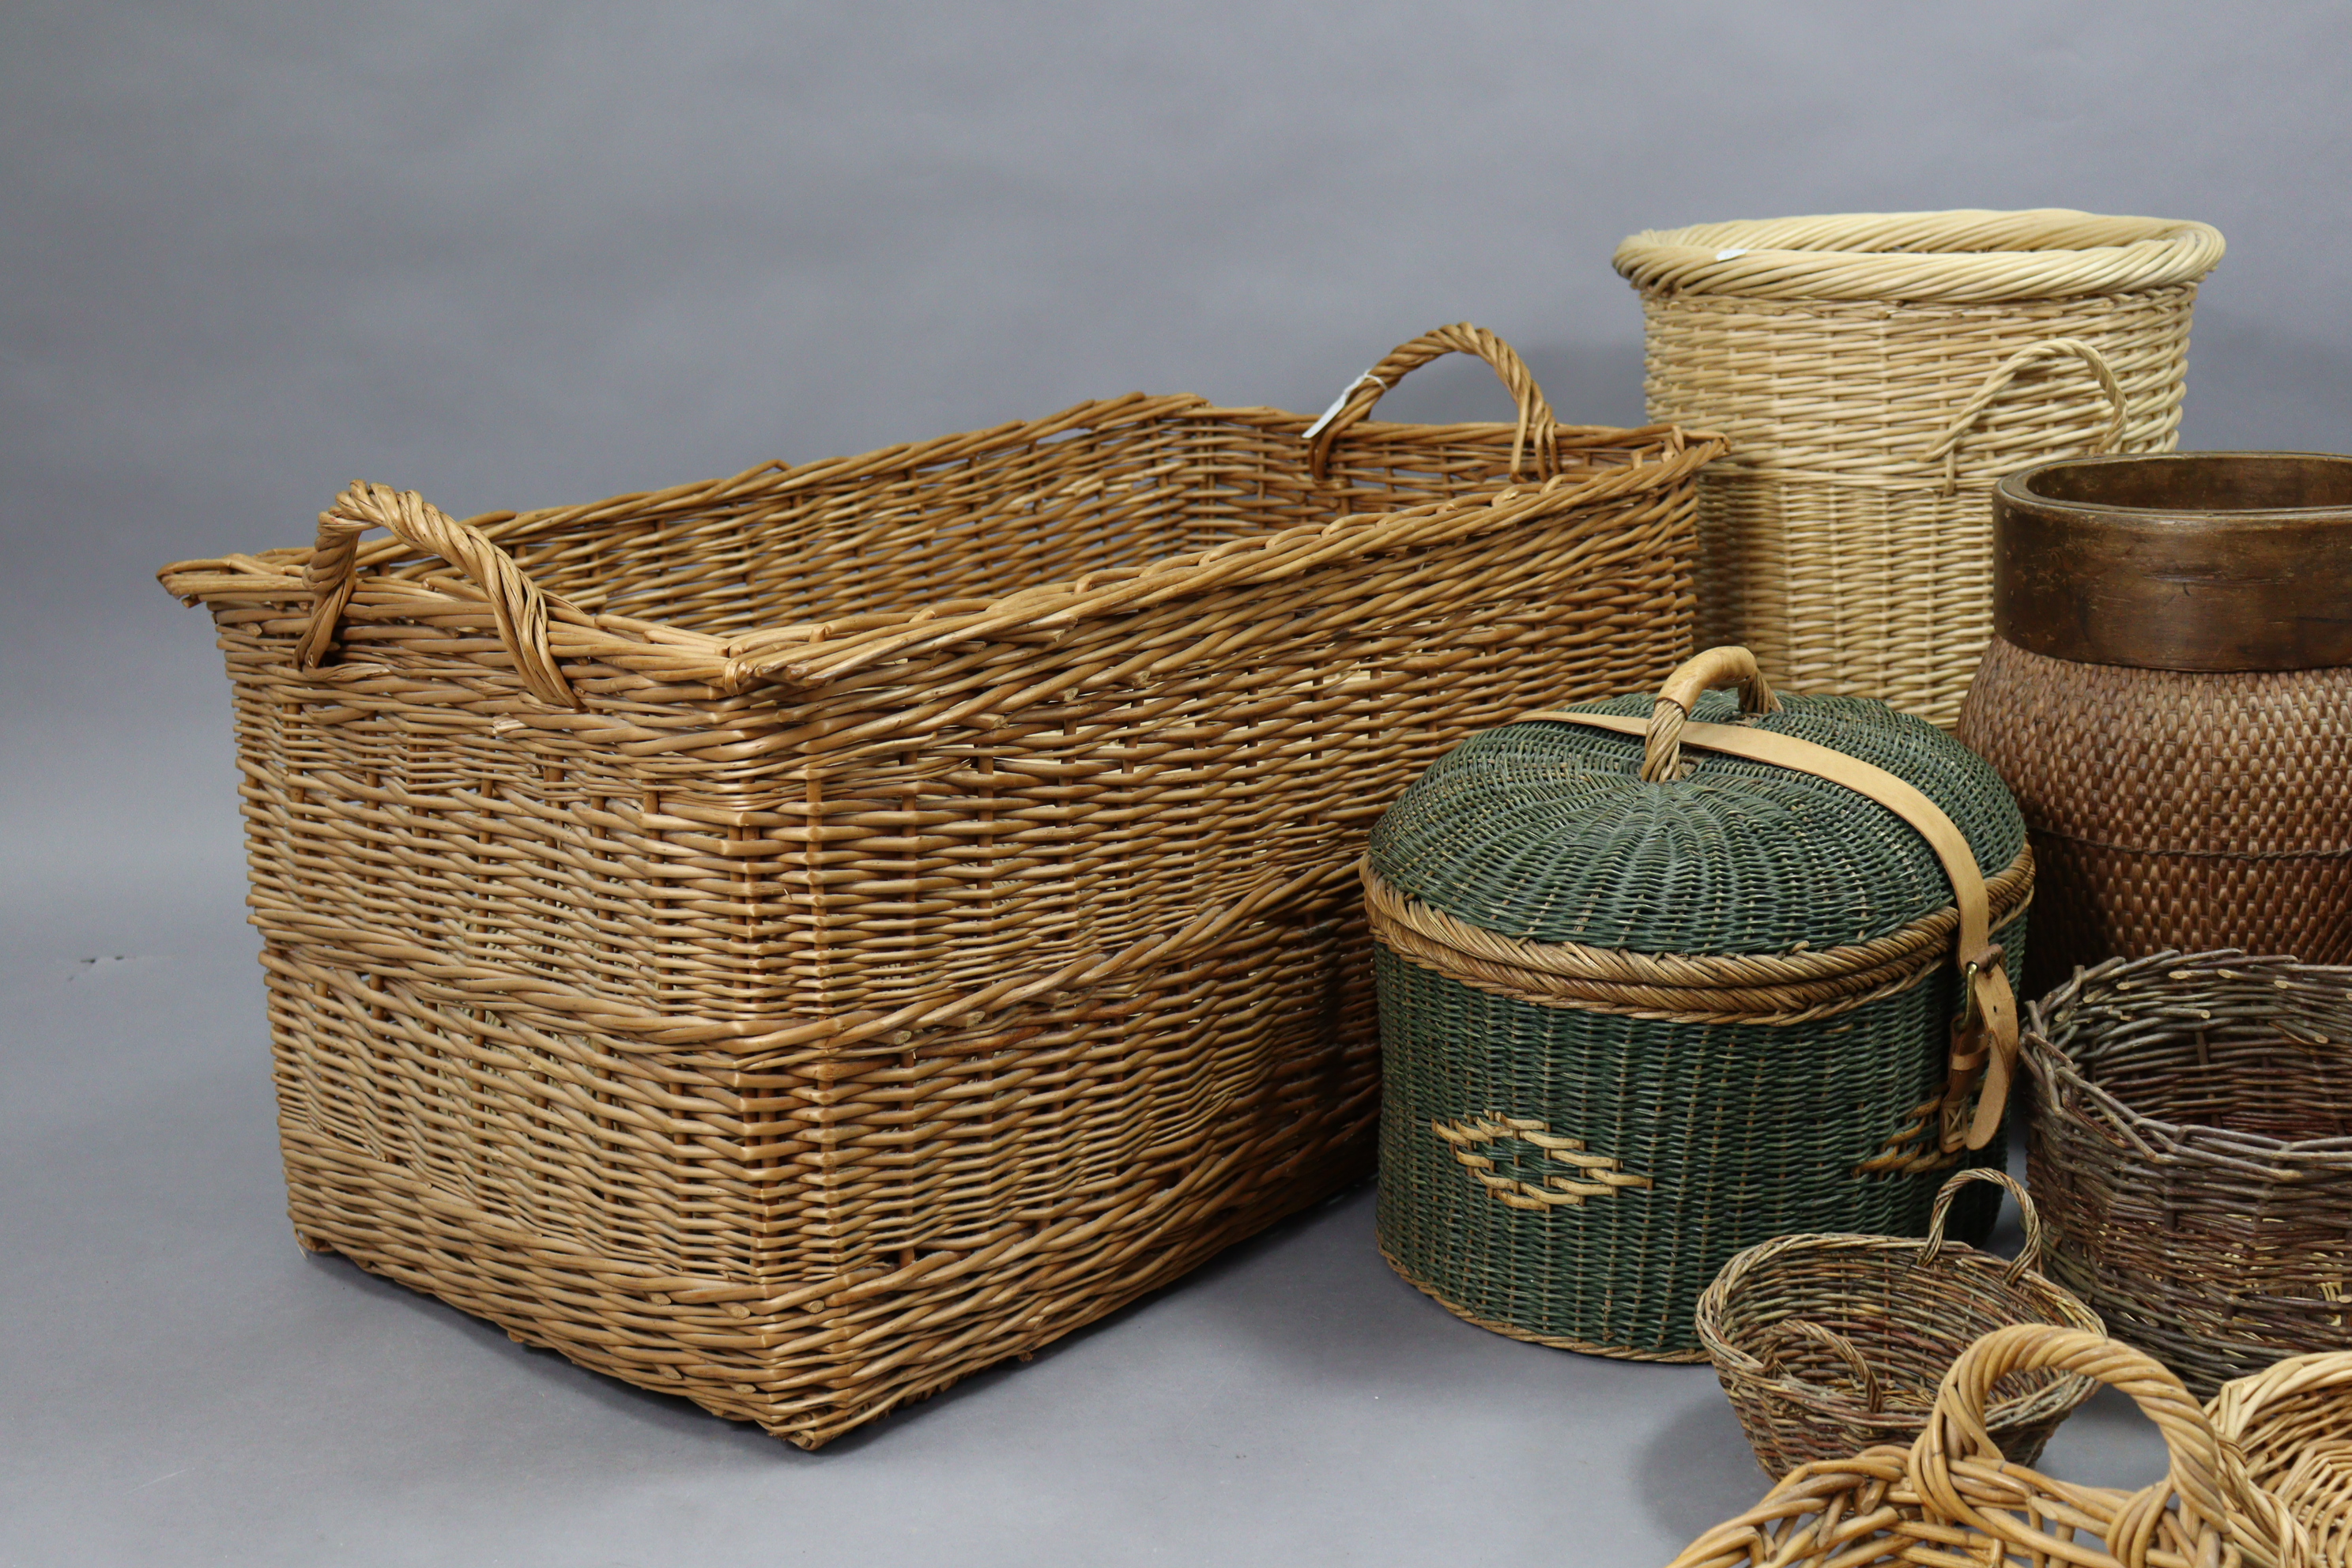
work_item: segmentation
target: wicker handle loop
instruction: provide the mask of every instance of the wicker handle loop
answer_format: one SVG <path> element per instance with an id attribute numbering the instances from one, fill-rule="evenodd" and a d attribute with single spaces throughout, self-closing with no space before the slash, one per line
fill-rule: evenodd
<path id="1" fill-rule="evenodd" d="M 2024 1235 L 2023 1245 L 2003 1273 L 2004 1283 L 2015 1285 L 2028 1270 L 2039 1267 L 2044 1250 L 2044 1234 L 2039 1214 L 2025 1188 L 2004 1172 L 1993 1167 L 1973 1167 L 1955 1173 L 1939 1189 L 1933 1206 L 1926 1243 L 1916 1260 L 1916 1267 L 1929 1267 L 1937 1260 L 1946 1243 L 1945 1231 L 1949 1209 L 1961 1188 L 1977 1182 L 1995 1185 L 2008 1193 L 2018 1204 Z"/>
<path id="2" fill-rule="evenodd" d="M 1759 715 L 1779 710 L 1780 705 L 1749 649 L 1726 645 L 1699 653 L 1676 668 L 1661 687 L 1646 736 L 1641 777 L 1647 782 L 1669 782 L 1682 777 L 1681 740 L 1690 711 L 1704 693 L 1722 685 L 1738 682 L 1742 712 Z"/>
<path id="3" fill-rule="evenodd" d="M 2072 356 L 2081 361 L 2096 378 L 2110 405 L 2111 418 L 2088 455 L 2110 452 L 2121 438 L 2128 419 L 2128 400 L 2105 356 L 2094 344 L 2075 338 L 2053 338 L 2034 343 L 2012 354 L 1990 374 L 1925 456 L 1927 461 L 1942 460 L 1947 495 L 1958 489 L 1958 454 L 1966 436 L 1982 416 L 2011 388 L 2020 372 L 2039 361 Z"/>
<path id="4" fill-rule="evenodd" d="M 2021 1324 L 1992 1331 L 1962 1352 L 1946 1373 L 1928 1421 L 1908 1458 L 1909 1477 L 1921 1497 L 1946 1518 L 1977 1529 L 2030 1554 L 2048 1550 L 2050 1537 L 2002 1508 L 1979 1508 L 1984 1494 L 1954 1476 L 1954 1463 L 1970 1458 L 1998 1463 L 2004 1458 L 1985 1425 L 1996 1384 L 2009 1373 L 2042 1369 L 2078 1373 L 2122 1390 L 2155 1423 L 2165 1438 L 2170 1460 L 2167 1478 L 2134 1495 L 2117 1512 L 2107 1533 L 2107 1550 L 2125 1568 L 2145 1568 L 2168 1502 L 2177 1498 L 2185 1514 L 2240 1541 L 2261 1533 L 2243 1510 L 2248 1487 L 2240 1467 L 2227 1457 L 2209 1418 L 2177 1376 L 2141 1352 L 2097 1334 L 2045 1324 Z M 2279 1556 L 2258 1548 L 2246 1561 L 2279 1563 Z"/>
<path id="5" fill-rule="evenodd" d="M 315 598 L 310 620 L 296 648 L 299 668 L 314 668 L 335 644 L 340 619 L 356 587 L 359 536 L 380 525 L 413 549 L 436 556 L 464 572 L 484 593 L 494 615 L 501 641 L 528 689 L 548 705 L 579 710 L 584 706 L 559 668 L 549 642 L 547 597 L 507 552 L 478 530 L 446 514 L 414 493 L 356 480 L 320 519 L 317 542 L 306 570 L 306 583 Z"/>
<path id="6" fill-rule="evenodd" d="M 1794 1349 L 1801 1342 L 1810 1342 L 1826 1348 L 1844 1363 L 1863 1393 L 1866 1410 L 1874 1415 L 1883 1411 L 1884 1389 L 1874 1369 L 1850 1340 L 1821 1324 L 1801 1318 L 1782 1321 L 1760 1337 L 1758 1360 L 1764 1373 L 1801 1383 L 1806 1381 L 1781 1367 L 1783 1352 Z"/>
<path id="7" fill-rule="evenodd" d="M 1531 444 L 1538 457 L 1542 475 L 1557 472 L 1557 423 L 1548 401 L 1520 356 L 1497 335 L 1466 321 L 1436 329 L 1402 344 L 1354 380 L 1302 436 L 1310 442 L 1309 469 L 1316 481 L 1325 480 L 1332 447 L 1347 430 L 1368 416 L 1384 393 L 1412 370 L 1453 352 L 1473 354 L 1489 363 L 1517 405 L 1517 423 L 1509 468 L 1512 479 L 1521 479 L 1523 460 Z"/>

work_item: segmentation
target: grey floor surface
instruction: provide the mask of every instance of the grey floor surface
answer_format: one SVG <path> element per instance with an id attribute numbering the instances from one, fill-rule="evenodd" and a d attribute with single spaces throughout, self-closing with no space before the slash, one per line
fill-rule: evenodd
<path id="1" fill-rule="evenodd" d="M 11 888 L 0 958 L 0 1374 L 9 1440 L 0 1457 L 0 1563 L 702 1564 L 855 1562 L 866 1568 L 1039 1563 L 1654 1564 L 1765 1489 L 1707 1368 L 1634 1366 L 1518 1344 L 1461 1323 L 1391 1276 L 1372 1248 L 1370 1192 L 1360 1189 L 1227 1254 L 1184 1282 L 1017 1366 L 992 1372 L 814 1454 L 510 1342 L 502 1332 L 340 1261 L 299 1253 L 281 1211 L 257 976 L 235 862 L 208 853 L 176 873 Z M 2132 1411 L 2105 1395 L 2062 1433 L 2049 1461 L 2061 1475 L 2137 1485 L 2160 1473 L 2160 1449 Z"/>

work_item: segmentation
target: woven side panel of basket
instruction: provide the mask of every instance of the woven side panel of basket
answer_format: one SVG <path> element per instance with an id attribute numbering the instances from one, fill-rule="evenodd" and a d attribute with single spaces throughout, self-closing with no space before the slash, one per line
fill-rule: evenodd
<path id="1" fill-rule="evenodd" d="M 1462 1316 L 1509 1336 L 1633 1360 L 1704 1361 L 1693 1320 L 1700 1294 L 1734 1253 L 1774 1237 L 1810 1229 L 1921 1235 L 1948 1161 L 1922 1157 L 1919 1169 L 1864 1173 L 1856 1167 L 1887 1152 L 1929 1156 L 1946 1059 L 1934 1048 L 1958 1005 L 1958 982 L 1948 973 L 1811 1028 L 1685 1025 L 1538 1005 L 1479 990 L 1377 951 L 1384 1064 L 1378 1225 L 1384 1252 L 1402 1275 Z M 1433 1121 L 1459 1121 L 1465 1106 L 1530 1120 L 1647 1183 L 1568 1209 L 1530 1212 L 1501 1204 L 1432 1130 Z M 1541 1186 L 1557 1169 L 1539 1144 L 1506 1135 L 1478 1148 L 1492 1171 Z M 2013 955 L 2024 946 L 2024 916 L 1996 933 Z M 1998 1142 L 1965 1162 L 1999 1163 L 2006 1147 Z"/>
<path id="2" fill-rule="evenodd" d="M 2113 1335 L 2155 1354 L 2202 1396 L 2285 1355 L 2352 1348 L 2352 971 L 2224 953 L 2114 961 L 2085 972 L 2032 1008 L 2024 1051 L 2032 1079 L 2029 1172 L 2032 1189 L 2053 1237 L 2047 1272 L 2102 1315 Z"/>
<path id="3" fill-rule="evenodd" d="M 1723 224 L 1635 236 L 1619 249 L 1617 266 L 1641 287 L 1647 333 L 1647 395 L 1653 416 L 1696 422 L 1728 437 L 1734 450 L 1702 480 L 1699 642 L 1744 644 L 1793 689 L 1875 696 L 1948 728 L 1990 631 L 1990 489 L 2001 475 L 2043 460 L 2097 451 L 2161 452 L 2176 446 L 2195 281 L 2221 256 L 2221 237 L 2201 226 L 2068 213 L 1929 213 Z"/>
<path id="4" fill-rule="evenodd" d="M 2032 837 L 2038 875 L 2034 945 L 2027 964 L 2026 994 L 2042 994 L 2084 966 L 2112 957 L 2226 948 L 2294 955 L 2320 965 L 2352 963 L 2352 668 L 2231 673 L 2191 673 L 2092 665 L 2043 658 L 1996 638 L 1988 649 L 1961 715 L 1958 736 L 1990 762 L 2014 792 Z"/>
<path id="5" fill-rule="evenodd" d="M 1709 451 L 1672 435 L 1568 437 L 1557 483 L 1506 485 L 1514 427 L 1356 426 L 1318 484 L 1292 415 L 1135 397 L 1002 430 L 557 510 L 431 526 L 477 565 L 507 548 L 554 598 L 509 603 L 399 542 L 361 545 L 334 662 L 307 669 L 314 552 L 291 550 L 173 569 L 169 586 L 212 607 L 231 675 L 293 1218 L 299 1235 L 586 1363 L 813 1446 L 1111 1310 L 1367 1170 L 1377 1091 L 1367 939 L 1351 867 L 1385 798 L 1465 734 L 1549 700 L 1654 683 L 1687 651 L 1693 470 Z M 509 645 L 538 626 L 556 657 L 520 668 Z"/>
<path id="6" fill-rule="evenodd" d="M 2184 287 L 2136 295 L 1999 306 L 1756 300 L 1705 296 L 1646 296 L 1648 401 L 1654 416 L 1706 420 L 1733 441 L 1735 456 L 1701 480 L 1699 643 L 1741 642 L 1795 689 L 1874 696 L 1948 727 L 1991 631 L 1990 492 L 2000 475 L 2047 459 L 2099 450 L 2166 451 L 2176 446 L 2194 289 Z M 1933 448 L 1979 385 L 2015 353 L 2054 337 L 2095 343 L 2114 371 L 2132 413 L 2119 439 L 2103 442 L 2111 412 L 2096 378 L 2072 357 L 2021 369 L 1990 425 L 1962 441 L 1952 478 Z"/>

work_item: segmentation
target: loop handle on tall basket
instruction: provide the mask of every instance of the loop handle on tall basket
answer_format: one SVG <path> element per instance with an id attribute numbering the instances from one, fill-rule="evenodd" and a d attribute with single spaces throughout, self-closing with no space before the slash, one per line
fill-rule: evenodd
<path id="1" fill-rule="evenodd" d="M 2004 1459 L 1985 1421 L 1997 1383 L 2009 1373 L 2042 1369 L 2080 1374 L 2117 1388 L 2134 1400 L 2163 1435 L 2170 1459 L 2167 1478 L 2125 1499 L 2109 1523 L 2105 1544 L 2116 1562 L 2135 1568 L 2154 1563 L 2168 1507 L 2177 1498 L 2190 1535 L 2214 1535 L 2238 1552 L 2194 1560 L 2223 1563 L 2238 1556 L 2251 1568 L 2300 1568 L 2305 1559 L 2304 1532 L 2275 1501 L 2248 1481 L 2240 1460 L 2225 1447 L 2206 1414 L 2177 1375 L 2140 1351 L 2093 1332 L 2045 1324 L 2018 1324 L 1993 1331 L 1965 1350 L 1948 1371 L 1924 1431 L 1907 1458 L 1909 1479 L 1919 1498 L 1941 1515 L 1993 1537 L 2036 1562 L 2053 1543 L 2030 1509 L 2027 1518 L 1990 1503 L 2008 1489 L 1988 1489 L 1954 1475 L 1955 1465 L 1970 1460 L 1999 1466 Z M 2069 1564 L 2086 1562 L 2079 1548 L 2063 1557 Z"/>
<path id="2" fill-rule="evenodd" d="M 1883 1412 L 1884 1388 L 1868 1361 L 1849 1339 L 1811 1320 L 1791 1318 L 1772 1326 L 1760 1338 L 1756 1353 L 1763 1374 L 1800 1383 L 1805 1382 L 1780 1365 L 1784 1351 L 1793 1349 L 1800 1342 L 1810 1342 L 1828 1349 L 1844 1363 L 1863 1393 L 1866 1412 L 1874 1415 Z"/>
<path id="3" fill-rule="evenodd" d="M 1738 724 L 1691 723 L 1686 715 L 1705 690 L 1737 679 L 1743 709 L 1753 720 L 1780 706 L 1749 649 L 1724 646 L 1697 654 L 1667 677 L 1648 721 L 1625 716 L 1569 710 L 1538 710 L 1521 719 L 1564 721 L 1645 737 L 1642 777 L 1651 783 L 1670 783 L 1681 776 L 1681 750 L 1691 745 L 1811 774 L 1849 788 L 1899 816 L 1927 841 L 1952 885 L 1958 924 L 1956 961 L 1962 974 L 1962 1014 L 1953 1022 L 1948 1079 L 1940 1109 L 1942 1150 L 1982 1149 L 2000 1130 L 2019 1051 L 2018 1013 L 2002 948 L 1990 940 L 1989 897 L 1984 877 L 1964 836 L 1941 807 L 1906 781 L 1853 756 L 1803 739 Z M 1963 1128 L 1960 1118 L 1969 1097 L 1981 1084 L 1976 1112 Z"/>
<path id="4" fill-rule="evenodd" d="M 510 556 L 478 529 L 452 518 L 415 493 L 355 480 L 319 519 L 319 533 L 304 578 L 314 597 L 311 618 L 296 648 L 298 668 L 314 668 L 335 645 L 341 617 L 356 586 L 359 536 L 380 525 L 413 550 L 436 556 L 464 572 L 484 594 L 494 616 L 501 642 L 528 689 L 548 705 L 580 710 L 585 706 L 561 670 L 549 644 L 547 597 Z"/>
<path id="5" fill-rule="evenodd" d="M 1974 1167 L 1957 1172 L 1942 1184 L 1935 1199 L 1925 1245 L 1917 1255 L 1914 1267 L 1930 1267 L 1937 1260 L 1946 1244 L 1945 1232 L 1948 1213 L 1960 1189 L 1977 1182 L 1995 1185 L 2008 1193 L 2018 1203 L 2024 1237 L 2022 1247 L 2002 1273 L 2004 1284 L 2014 1285 L 2030 1270 L 2039 1267 L 2045 1253 L 2045 1236 L 2038 1212 L 2024 1186 L 2004 1172 L 1991 1167 Z"/>
<path id="6" fill-rule="evenodd" d="M 1943 489 L 1948 496 L 1957 491 L 1958 451 L 1967 436 L 1983 416 L 2011 390 L 2021 371 L 2038 362 L 2071 356 L 2082 362 L 2097 380 L 2110 405 L 2110 422 L 2084 455 L 2099 455 L 2114 450 L 2127 426 L 2129 411 L 2127 397 L 2104 353 L 2094 344 L 2076 338 L 2053 338 L 2030 345 L 2015 353 L 1990 373 L 1937 439 L 1923 455 L 1924 461 L 1943 463 Z M 2036 460 L 2050 454 L 2036 452 Z"/>
<path id="7" fill-rule="evenodd" d="M 1347 430 L 1369 416 L 1383 394 L 1411 371 L 1451 353 L 1469 353 L 1488 363 L 1517 405 L 1517 422 L 1509 468 L 1512 479 L 1519 479 L 1526 453 L 1532 446 L 1544 478 L 1558 471 L 1557 422 L 1548 401 L 1520 356 L 1497 335 L 1466 321 L 1439 328 L 1402 343 L 1349 384 L 1301 437 L 1310 443 L 1309 469 L 1316 481 L 1325 480 L 1332 447 Z"/>

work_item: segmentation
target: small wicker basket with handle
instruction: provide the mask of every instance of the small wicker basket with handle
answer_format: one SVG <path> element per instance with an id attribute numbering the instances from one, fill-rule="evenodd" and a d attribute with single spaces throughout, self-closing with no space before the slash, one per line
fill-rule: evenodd
<path id="1" fill-rule="evenodd" d="M 2272 1495 L 2259 1489 L 2179 1379 L 2144 1353 L 2094 1333 L 2050 1325 L 2023 1324 L 1995 1330 L 1965 1351 L 1946 1375 L 1926 1428 L 1909 1449 L 1881 1446 L 1843 1459 L 1809 1462 L 1790 1473 L 1756 1507 L 1703 1534 L 1674 1560 L 1671 1568 L 2300 1568 L 2315 1561 L 2306 1531 Z M 2158 1425 L 2170 1460 L 2165 1479 L 2136 1492 L 2066 1483 L 2005 1458 L 1987 1423 L 1996 1384 L 2020 1373 L 2055 1373 L 2083 1376 L 2121 1389 Z"/>
<path id="2" fill-rule="evenodd" d="M 1759 1244 L 1734 1257 L 1699 1300 L 1696 1326 L 1764 1470 L 1776 1479 L 1800 1463 L 1841 1458 L 1871 1446 L 1910 1443 L 1925 1427 L 1937 1385 L 1958 1354 L 1984 1332 L 2014 1322 L 2051 1322 L 2104 1333 L 2098 1316 L 2035 1270 L 2042 1247 L 2042 1222 L 2022 1186 L 2002 1172 L 1981 1167 L 1958 1172 L 1939 1190 L 1926 1240 L 1857 1235 L 1793 1235 Z M 1989 1431 L 2002 1453 L 2021 1464 L 2032 1464 L 2058 1424 L 2096 1389 L 2088 1378 L 2043 1371 L 2016 1380 L 1986 1415 Z M 1973 1181 L 1996 1184 L 2017 1200 L 2024 1229 L 2024 1246 L 2012 1261 L 1945 1240 L 1946 1218 L 1958 1191 Z"/>

